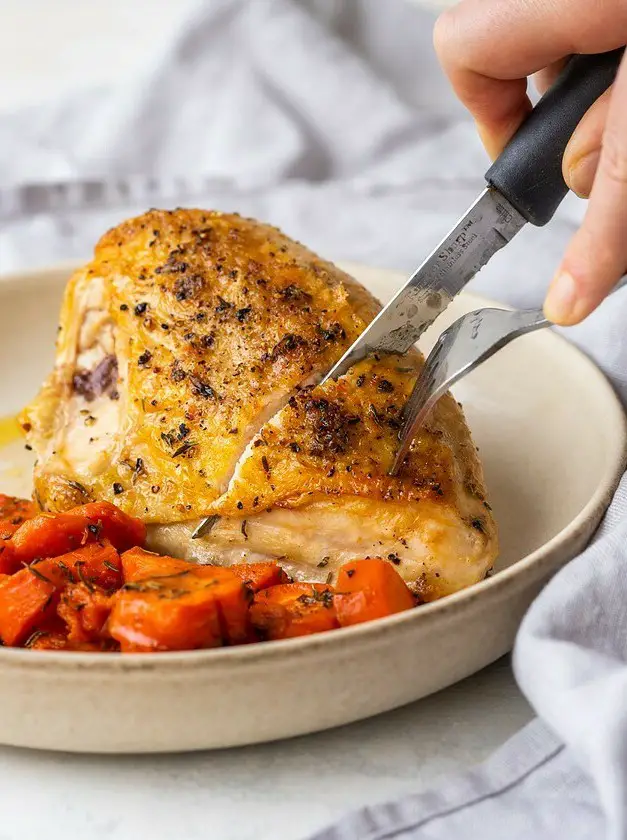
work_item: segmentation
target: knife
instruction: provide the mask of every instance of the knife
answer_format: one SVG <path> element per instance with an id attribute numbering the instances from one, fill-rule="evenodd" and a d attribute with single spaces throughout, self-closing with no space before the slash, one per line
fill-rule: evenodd
<path id="1" fill-rule="evenodd" d="M 376 352 L 405 354 L 425 330 L 494 254 L 508 243 L 528 221 L 538 227 L 548 223 L 568 191 L 562 175 L 562 159 L 568 141 L 587 110 L 614 81 L 624 50 L 620 49 L 600 54 L 572 56 L 554 84 L 543 96 L 485 175 L 487 186 L 466 213 L 321 381 L 341 376 L 358 361 Z"/>

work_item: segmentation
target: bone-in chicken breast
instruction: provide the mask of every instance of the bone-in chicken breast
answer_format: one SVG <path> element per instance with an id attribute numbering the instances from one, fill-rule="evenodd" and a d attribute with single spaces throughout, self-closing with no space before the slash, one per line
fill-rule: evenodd
<path id="1" fill-rule="evenodd" d="M 94 260 L 71 277 L 63 303 L 54 371 L 20 420 L 36 453 L 35 498 L 44 510 L 59 511 L 93 499 L 106 499 L 148 523 L 151 547 L 177 556 L 227 565 L 244 560 L 276 559 L 297 579 L 331 581 L 341 563 L 366 556 L 387 558 L 425 601 L 480 581 L 492 566 L 497 550 L 496 528 L 487 502 L 481 467 L 460 408 L 450 396 L 442 399 L 416 440 L 397 478 L 389 477 L 402 410 L 423 361 L 419 353 L 363 361 L 337 382 L 315 384 L 377 313 L 379 305 L 354 279 L 271 227 L 236 216 L 198 210 L 151 211 L 108 232 L 96 246 Z M 190 539 L 199 519 L 209 515 L 211 525 L 201 539 Z"/>

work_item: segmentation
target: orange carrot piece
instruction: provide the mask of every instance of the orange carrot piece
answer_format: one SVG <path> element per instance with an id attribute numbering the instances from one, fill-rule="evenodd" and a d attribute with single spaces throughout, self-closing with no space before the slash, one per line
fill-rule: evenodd
<path id="1" fill-rule="evenodd" d="M 0 535 L 0 574 L 7 575 L 12 574 L 20 568 L 20 563 L 16 558 L 13 546 L 9 538 L 3 540 Z"/>
<path id="2" fill-rule="evenodd" d="M 382 559 L 365 559 L 350 562 L 342 566 L 338 574 L 334 603 L 340 625 L 345 626 L 361 623 L 409 609 L 415 606 L 415 599 L 402 578 L 390 563 Z"/>
<path id="3" fill-rule="evenodd" d="M 105 590 L 116 590 L 122 585 L 122 566 L 120 556 L 114 547 L 110 544 L 97 542 L 87 544 L 82 547 L 58 557 L 47 559 L 31 566 L 52 580 L 59 589 L 63 588 L 69 584 L 81 583 L 89 589 L 99 587 Z"/>
<path id="4" fill-rule="evenodd" d="M 54 597 L 57 590 L 55 583 L 34 567 L 26 568 L 7 578 L 0 586 L 0 638 L 5 646 L 15 646 L 25 641 L 35 628 L 37 624 L 41 623 L 54 614 L 55 608 Z"/>
<path id="5" fill-rule="evenodd" d="M 272 562 L 262 562 L 260 563 L 243 563 L 230 566 L 229 569 L 241 579 L 244 584 L 254 592 L 288 582 L 289 578 L 278 563 Z"/>
<path id="6" fill-rule="evenodd" d="M 339 626 L 333 603 L 333 589 L 327 585 L 307 583 L 293 583 L 274 586 L 257 593 L 250 608 L 251 623 L 263 639 L 285 639 L 330 630 Z"/>
<path id="7" fill-rule="evenodd" d="M 130 583 L 149 578 L 176 574 L 180 572 L 189 571 L 199 568 L 197 564 L 147 551 L 139 547 L 130 549 L 122 554 L 122 560 L 123 578 L 125 583 Z"/>
<path id="8" fill-rule="evenodd" d="M 82 583 L 67 586 L 61 596 L 57 610 L 58 616 L 67 624 L 67 640 L 69 644 L 99 642 L 107 637 L 105 627 L 113 605 L 112 597 L 101 589 L 91 588 Z"/>
<path id="9" fill-rule="evenodd" d="M 99 586 L 105 589 L 115 589 L 121 585 L 121 572 L 119 555 L 111 545 L 93 543 L 59 557 L 48 559 L 27 565 L 0 584 L 0 638 L 6 646 L 14 646 L 20 644 L 54 614 L 62 590 L 69 584 L 80 582 L 89 590 Z"/>
<path id="10" fill-rule="evenodd" d="M 43 513 L 23 523 L 11 537 L 16 559 L 21 562 L 29 562 L 36 558 L 60 556 L 89 542 L 100 540 L 109 540 L 118 550 L 123 551 L 145 541 L 145 526 L 141 521 L 125 514 L 113 505 L 106 502 L 90 503 L 61 514 L 53 514 Z"/>
<path id="11" fill-rule="evenodd" d="M 122 651 L 144 651 L 183 650 L 218 646 L 223 643 L 236 644 L 248 640 L 247 591 L 239 578 L 227 569 L 186 563 L 186 568 L 175 573 L 144 578 L 133 583 L 129 583 L 115 596 L 113 609 L 108 624 L 109 634 L 120 642 Z"/>
<path id="12" fill-rule="evenodd" d="M 219 646 L 221 642 L 221 631 L 217 603 L 210 589 L 201 578 L 188 572 L 183 572 L 177 575 L 146 579 L 126 586 L 117 594 L 108 624 L 109 634 L 119 642 L 123 652 L 141 652 L 196 649 Z"/>
<path id="13" fill-rule="evenodd" d="M 31 501 L 0 494 L 0 574 L 12 574 L 20 568 L 20 561 L 16 558 L 11 539 L 22 523 L 36 515 L 37 509 Z"/>
<path id="14" fill-rule="evenodd" d="M 13 528 L 15 531 L 23 522 L 36 516 L 38 512 L 37 508 L 32 501 L 0 494 L 0 535 L 5 534 L 5 528 Z"/>

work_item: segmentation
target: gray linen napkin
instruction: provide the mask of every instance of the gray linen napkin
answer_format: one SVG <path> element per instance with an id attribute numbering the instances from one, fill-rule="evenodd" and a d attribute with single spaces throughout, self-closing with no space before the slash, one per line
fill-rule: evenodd
<path id="1" fill-rule="evenodd" d="M 99 233 L 122 218 L 152 205 L 192 204 L 234 210 L 271 221 L 331 259 L 350 259 L 408 270 L 431 248 L 480 190 L 487 162 L 471 123 L 449 93 L 431 50 L 431 16 L 396 0 L 214 0 L 200 4 L 156 54 L 143 76 L 121 90 L 95 90 L 48 106 L 0 116 L 0 272 L 40 265 L 59 259 L 85 258 Z M 540 717 L 484 765 L 401 802 L 365 809 L 317 835 L 318 840 L 406 838 L 509 838 L 627 838 L 627 619 L 623 604 L 626 600 L 627 484 L 623 481 L 594 544 L 555 578 L 531 609 L 519 633 L 515 654 L 516 678 Z M 474 280 L 474 289 L 519 306 L 538 306 L 561 251 L 583 213 L 580 202 L 567 200 L 548 229 L 525 231 Z M 627 290 L 621 289 L 581 326 L 567 334 L 604 369 L 627 402 Z"/>

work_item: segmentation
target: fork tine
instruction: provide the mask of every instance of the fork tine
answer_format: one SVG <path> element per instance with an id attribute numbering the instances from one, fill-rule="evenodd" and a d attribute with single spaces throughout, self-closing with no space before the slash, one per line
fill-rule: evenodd
<path id="1" fill-rule="evenodd" d="M 460 318 L 441 334 L 426 361 L 404 409 L 403 425 L 399 433 L 399 446 L 389 474 L 393 476 L 398 473 L 416 433 L 438 400 L 448 391 L 450 387 L 517 337 L 550 325 L 540 309 L 521 311 L 486 308 L 468 313 Z"/>

